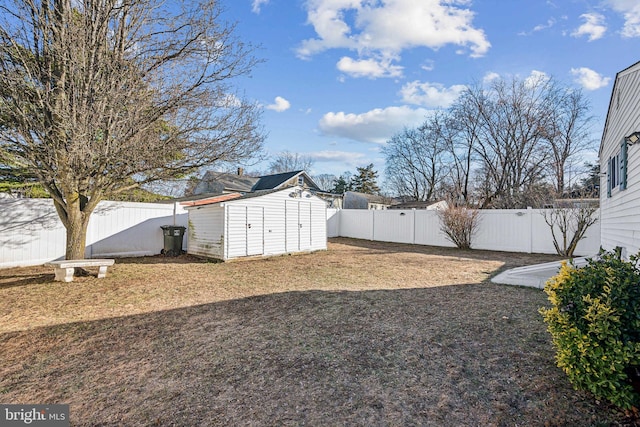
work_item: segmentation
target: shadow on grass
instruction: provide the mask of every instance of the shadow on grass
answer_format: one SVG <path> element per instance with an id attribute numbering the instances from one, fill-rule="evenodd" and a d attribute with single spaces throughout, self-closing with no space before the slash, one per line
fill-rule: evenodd
<path id="1" fill-rule="evenodd" d="M 218 263 L 223 262 L 220 260 L 212 259 L 185 254 L 175 256 L 166 256 L 161 254 L 148 256 L 120 258 L 115 258 L 116 263 L 125 264 L 182 264 L 205 263 Z"/>
<path id="2" fill-rule="evenodd" d="M 51 283 L 54 279 L 55 275 L 53 272 L 49 274 L 40 274 L 36 273 L 30 274 L 15 274 L 8 277 L 4 277 L 0 276 L 0 290 L 32 285 L 36 284 L 40 284 Z"/>
<path id="3" fill-rule="evenodd" d="M 506 259 L 516 259 L 515 264 L 518 264 L 518 259 L 527 260 L 533 260 L 543 262 L 547 262 L 561 260 L 562 258 L 557 255 L 549 254 L 534 254 L 496 251 L 480 250 L 466 250 L 449 247 L 432 246 L 413 244 L 386 242 L 339 237 L 329 239 L 329 242 L 358 247 L 375 251 L 379 253 L 397 253 L 406 252 L 442 256 L 461 257 L 478 260 L 503 261 Z"/>
<path id="4" fill-rule="evenodd" d="M 3 403 L 45 402 L 70 404 L 72 425 L 531 425 L 589 425 L 610 422 L 612 416 L 604 406 L 573 390 L 560 370 L 554 366 L 551 342 L 537 310 L 544 302 L 544 295 L 536 290 L 478 284 L 419 289 L 334 292 L 312 291 L 272 294 L 147 314 L 62 325 L 0 335 L 0 393 Z"/>

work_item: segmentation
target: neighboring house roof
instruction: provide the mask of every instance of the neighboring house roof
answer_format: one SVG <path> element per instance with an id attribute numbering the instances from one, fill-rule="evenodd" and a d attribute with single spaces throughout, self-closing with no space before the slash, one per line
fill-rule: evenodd
<path id="1" fill-rule="evenodd" d="M 291 179 L 302 173 L 304 171 L 294 171 L 292 172 L 288 172 L 270 175 L 260 177 L 252 189 L 253 191 L 257 191 L 277 188 Z"/>
<path id="2" fill-rule="evenodd" d="M 289 181 L 302 175 L 309 188 L 316 190 L 320 190 L 313 180 L 302 170 L 295 171 L 276 174 L 263 176 L 259 178 L 259 179 L 253 187 L 251 191 L 257 191 L 280 188 L 285 186 Z"/>
<path id="3" fill-rule="evenodd" d="M 382 196 L 363 193 L 351 191 L 344 192 L 343 203 L 343 207 L 346 209 L 367 209 L 370 207 L 367 205 L 378 205 L 389 206 L 390 204 L 389 199 Z"/>
<path id="4" fill-rule="evenodd" d="M 236 174 L 207 171 L 194 191 L 195 194 L 232 192 L 247 192 L 252 191 L 253 186 L 259 181 L 259 178 Z"/>
<path id="5" fill-rule="evenodd" d="M 378 195 L 363 193 L 352 191 L 348 191 L 344 193 L 347 195 L 347 194 L 364 198 L 370 203 L 389 204 L 388 199 L 382 196 Z"/>
<path id="6" fill-rule="evenodd" d="M 409 201 L 411 202 L 406 202 L 394 204 L 390 206 L 390 209 L 436 209 L 440 207 L 444 207 L 447 203 L 443 201 Z"/>
<path id="7" fill-rule="evenodd" d="M 298 184 L 298 177 L 302 176 L 306 187 L 313 191 L 317 192 L 322 191 L 306 172 L 300 170 L 290 172 L 268 175 L 260 177 L 251 177 L 243 175 L 208 171 L 195 188 L 194 194 L 221 194 L 227 192 L 237 192 L 246 193 L 267 190 L 278 189 L 293 186 Z"/>

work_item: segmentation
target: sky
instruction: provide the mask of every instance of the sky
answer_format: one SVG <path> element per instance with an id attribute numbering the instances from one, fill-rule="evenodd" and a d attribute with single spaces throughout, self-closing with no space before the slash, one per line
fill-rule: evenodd
<path id="1" fill-rule="evenodd" d="M 384 182 L 384 157 L 381 150 L 387 140 L 400 131 L 420 125 L 431 112 L 449 107 L 465 86 L 500 76 L 524 78 L 543 73 L 568 86 L 582 88 L 592 107 L 594 151 L 585 154 L 585 160 L 595 160 L 616 73 L 640 61 L 640 0 L 252 0 L 224 0 L 225 18 L 237 24 L 236 35 L 244 42 L 258 46 L 254 54 L 264 61 L 254 68 L 250 78 L 242 78 L 236 82 L 239 91 L 264 108 L 262 123 L 267 134 L 265 146 L 267 156 L 286 151 L 310 157 L 314 162 L 310 175 L 352 173 L 372 162 Z M 246 169 L 267 170 L 267 160 Z"/>

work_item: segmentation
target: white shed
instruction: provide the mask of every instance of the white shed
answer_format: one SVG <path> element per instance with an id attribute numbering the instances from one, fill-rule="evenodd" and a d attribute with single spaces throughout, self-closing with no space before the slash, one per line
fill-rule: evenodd
<path id="1" fill-rule="evenodd" d="M 321 250 L 327 250 L 326 215 L 326 202 L 301 187 L 291 187 L 284 189 L 250 193 L 243 195 L 235 193 L 184 203 L 188 213 L 188 243 L 187 252 L 194 255 L 227 260 L 249 256 L 264 256 Z"/>
<path id="2" fill-rule="evenodd" d="M 616 76 L 599 151 L 601 179 L 600 188 L 600 211 L 601 247 L 610 250 L 620 246 L 625 256 L 636 254 L 640 249 L 640 179 L 640 61 L 624 70 L 620 71 Z"/>

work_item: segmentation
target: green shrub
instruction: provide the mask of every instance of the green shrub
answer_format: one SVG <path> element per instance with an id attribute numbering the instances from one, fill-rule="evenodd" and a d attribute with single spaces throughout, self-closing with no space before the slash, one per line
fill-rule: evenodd
<path id="1" fill-rule="evenodd" d="M 637 374 L 640 363 L 640 271 L 637 266 L 638 256 L 632 256 L 629 261 L 621 260 L 617 254 L 602 251 L 597 259 L 589 260 L 588 265 L 582 268 L 576 268 L 566 263 L 563 264 L 558 274 L 546 283 L 545 289 L 552 306 L 540 310 L 551 334 L 556 351 L 556 363 L 568 376 L 575 388 L 591 392 L 596 398 L 606 400 L 623 409 L 638 407 L 640 398 L 631 383 L 638 380 Z"/>

